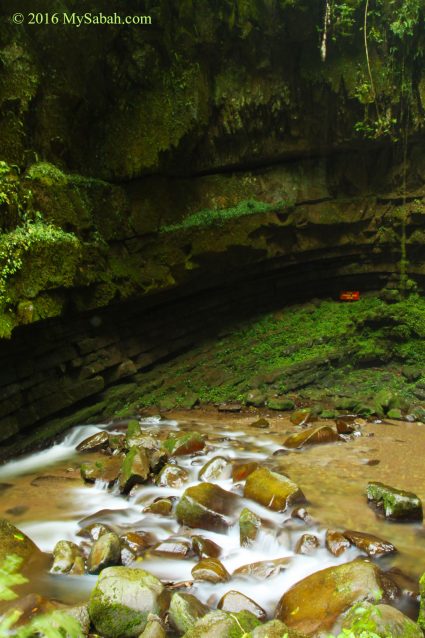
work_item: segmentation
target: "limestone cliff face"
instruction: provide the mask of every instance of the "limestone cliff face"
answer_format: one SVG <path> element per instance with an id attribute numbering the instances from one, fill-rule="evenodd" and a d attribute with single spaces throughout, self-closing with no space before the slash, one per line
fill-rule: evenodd
<path id="1" fill-rule="evenodd" d="M 5 19 L 0 30 L 0 138 L 1 142 L 0 335 L 9 337 L 14 327 L 73 311 L 86 311 L 126 299 L 137 299 L 165 290 L 199 290 L 218 285 L 223 278 L 238 281 L 247 272 L 305 264 L 299 272 L 307 273 L 310 262 L 333 263 L 329 277 L 345 273 L 392 272 L 398 269 L 402 219 L 406 219 L 413 256 L 422 242 L 424 163 L 420 145 L 425 99 L 425 78 L 420 56 L 425 30 L 421 29 L 422 10 L 410 3 L 368 16 L 369 74 L 363 36 L 364 6 L 359 0 L 335 4 L 324 35 L 324 3 L 308 0 L 218 0 L 214 2 L 139 0 L 130 4 L 97 0 L 93 12 L 151 16 L 151 25 L 16 25 Z M 86 12 L 86 2 L 67 0 L 56 7 L 59 15 Z M 422 275 L 423 262 L 410 259 L 411 274 Z M 32 3 L 21 0 L 14 7 L 28 17 Z M 409 143 L 405 159 L 400 138 L 407 135 Z M 47 0 L 37 11 L 53 11 Z"/>

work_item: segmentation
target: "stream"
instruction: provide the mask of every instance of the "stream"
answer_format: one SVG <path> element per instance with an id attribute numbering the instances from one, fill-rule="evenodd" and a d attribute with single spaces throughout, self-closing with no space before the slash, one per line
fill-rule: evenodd
<path id="1" fill-rule="evenodd" d="M 105 429 L 111 433 L 123 433 L 125 422 L 75 427 L 49 448 L 8 462 L 0 467 L 1 515 L 24 532 L 45 552 L 51 552 L 57 541 L 64 539 L 80 544 L 79 530 L 90 522 L 99 521 L 119 529 L 119 533 L 131 530 L 150 532 L 160 541 L 171 536 L 185 537 L 197 533 L 212 540 L 222 548 L 220 559 L 230 574 L 241 565 L 277 558 L 290 558 L 287 568 L 272 578 L 264 580 L 234 576 L 230 582 L 215 584 L 197 581 L 187 590 L 214 608 L 222 595 L 233 588 L 253 598 L 271 616 L 281 595 L 296 582 L 319 569 L 350 561 L 363 554 L 353 546 L 337 558 L 326 549 L 324 540 L 327 529 L 345 530 L 350 529 L 374 534 L 394 544 L 399 552 L 378 560 L 383 569 L 398 568 L 416 580 L 425 570 L 425 538 L 423 525 L 419 523 L 397 524 L 379 518 L 367 504 L 365 493 L 368 480 L 380 481 L 401 489 L 412 491 L 425 501 L 425 426 L 417 423 L 397 422 L 363 423 L 360 435 L 347 441 L 311 446 L 292 451 L 281 448 L 285 436 L 301 429 L 292 424 L 288 417 L 267 415 L 269 427 L 260 429 L 251 425 L 258 416 L 250 414 L 207 413 L 194 411 L 175 415 L 175 420 L 152 417 L 141 419 L 142 430 L 164 439 L 170 432 L 195 430 L 207 436 L 208 445 L 202 453 L 178 457 L 178 465 L 189 472 L 189 481 L 181 488 L 160 487 L 147 483 L 126 496 L 98 481 L 93 486 L 82 481 L 79 470 L 81 462 L 101 458 L 102 452 L 78 454 L 75 447 L 89 436 Z M 264 522 L 257 540 L 247 547 L 240 548 L 238 524 L 233 525 L 226 534 L 202 530 L 182 529 L 174 516 L 167 517 L 142 511 L 158 496 L 180 496 L 187 487 L 198 484 L 198 472 L 207 461 L 218 454 L 232 461 L 257 461 L 260 465 L 286 474 L 301 487 L 307 499 L 306 507 L 313 520 L 309 525 L 290 517 L 288 513 L 276 512 L 245 499 L 243 504 L 260 516 Z M 55 575 L 43 572 L 33 575 L 31 590 L 70 605 L 86 600 L 98 576 Z M 181 560 L 148 555 L 136 564 L 167 582 L 192 581 L 191 570 L 197 561 L 196 557 Z M 295 554 L 296 541 L 306 532 L 317 535 L 321 545 L 310 555 Z M 243 486 L 229 479 L 217 482 L 223 489 L 242 495 Z"/>

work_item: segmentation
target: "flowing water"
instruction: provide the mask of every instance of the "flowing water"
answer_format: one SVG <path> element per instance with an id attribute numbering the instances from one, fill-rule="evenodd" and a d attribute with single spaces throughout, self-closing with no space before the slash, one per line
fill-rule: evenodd
<path id="1" fill-rule="evenodd" d="M 415 579 L 425 571 L 425 538 L 422 524 L 394 524 L 377 517 L 366 501 L 365 491 L 368 480 L 379 480 L 395 487 L 412 491 L 425 501 L 425 426 L 414 423 L 389 423 L 366 424 L 362 429 L 362 435 L 347 442 L 312 446 L 299 451 L 282 450 L 284 436 L 297 430 L 286 418 L 271 416 L 269 429 L 258 429 L 249 425 L 256 419 L 248 415 L 222 415 L 195 412 L 175 416 L 179 421 L 152 417 L 141 420 L 143 430 L 164 438 L 170 431 L 196 430 L 208 435 L 208 445 L 205 453 L 179 457 L 178 464 L 190 473 L 190 481 L 181 489 L 161 488 L 148 484 L 126 497 L 98 482 L 94 485 L 84 484 L 78 469 L 82 461 L 98 458 L 100 454 L 77 454 L 75 448 L 84 439 L 102 429 L 112 432 L 122 431 L 122 424 L 75 427 L 48 449 L 9 462 L 0 468 L 0 516 L 8 519 L 32 538 L 42 550 L 50 553 L 58 540 L 64 539 L 81 542 L 78 531 L 89 522 L 98 520 L 123 530 L 144 530 L 152 533 L 160 540 L 173 536 L 193 534 L 195 530 L 181 529 L 175 519 L 143 512 L 143 508 L 159 496 L 180 496 L 189 485 L 198 484 L 198 470 L 212 457 L 222 455 L 232 460 L 255 460 L 261 464 L 290 476 L 302 489 L 308 500 L 307 508 L 315 523 L 309 527 L 283 513 L 275 513 L 250 501 L 244 503 L 265 521 L 258 539 L 249 547 L 241 549 L 237 522 L 226 535 L 199 530 L 200 534 L 215 541 L 223 550 L 220 559 L 231 574 L 237 567 L 253 562 L 286 557 L 291 559 L 286 569 L 270 579 L 259 580 L 236 577 L 224 584 L 195 583 L 188 591 L 213 606 L 226 591 L 235 589 L 249 595 L 271 614 L 282 593 L 299 580 L 317 570 L 354 559 L 360 552 L 353 547 L 336 559 L 324 546 L 325 529 L 351 529 L 375 534 L 393 543 L 399 550 L 395 556 L 379 561 L 382 568 L 398 567 Z M 64 576 L 35 573 L 32 590 L 63 602 L 72 603 L 86 600 L 96 580 L 95 576 Z M 137 564 L 168 582 L 192 581 L 191 570 L 197 559 L 178 560 L 152 556 Z M 309 557 L 293 553 L 297 541 L 305 531 L 318 535 L 322 546 Z M 243 487 L 228 480 L 217 482 L 225 489 L 242 495 Z"/>

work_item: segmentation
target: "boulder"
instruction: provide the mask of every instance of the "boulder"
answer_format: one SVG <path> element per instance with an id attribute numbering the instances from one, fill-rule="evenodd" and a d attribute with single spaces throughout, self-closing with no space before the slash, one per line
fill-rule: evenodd
<path id="1" fill-rule="evenodd" d="M 260 623 L 256 617 L 249 612 L 245 611 L 237 613 L 232 613 L 219 610 L 210 612 L 198 621 L 184 634 L 184 638 L 241 638 L 257 627 Z"/>
<path id="2" fill-rule="evenodd" d="M 269 470 L 265 468 L 259 468 L 252 473 L 247 478 L 244 491 L 244 497 L 249 498 L 274 511 L 285 511 L 289 505 L 306 500 L 303 494 L 297 485 L 287 477 L 283 475 Z"/>
<path id="3" fill-rule="evenodd" d="M 282 597 L 277 606 L 275 617 L 285 623 L 291 628 L 310 635 L 322 632 L 330 632 L 342 615 L 356 603 L 362 601 L 374 601 L 395 598 L 399 592 L 395 584 L 373 563 L 363 560 L 356 560 L 345 564 L 332 567 L 316 572 L 292 586 Z"/>
<path id="4" fill-rule="evenodd" d="M 198 475 L 198 479 L 204 481 L 208 482 L 221 480 L 225 480 L 230 478 L 232 474 L 232 466 L 230 461 L 224 457 L 218 456 L 208 461 L 201 469 Z"/>
<path id="5" fill-rule="evenodd" d="M 205 441 L 202 435 L 197 432 L 189 432 L 176 437 L 172 435 L 167 438 L 163 443 L 163 447 L 170 456 L 186 455 L 195 453 L 204 449 L 205 445 Z"/>
<path id="6" fill-rule="evenodd" d="M 410 521 L 422 521 L 423 517 L 423 513 L 421 500 L 413 493 L 397 489 L 378 482 L 369 482 L 367 488 L 367 496 L 369 503 L 375 506 L 378 513 L 382 514 L 387 518 L 393 520 L 401 521 L 405 520 Z"/>
<path id="7" fill-rule="evenodd" d="M 241 547 L 246 546 L 253 542 L 257 538 L 259 531 L 261 527 L 261 519 L 257 515 L 247 508 L 244 508 L 241 512 L 239 518 L 240 542 Z"/>
<path id="8" fill-rule="evenodd" d="M 172 595 L 169 611 L 168 613 L 171 626 L 177 630 L 181 634 L 183 634 L 189 630 L 196 622 L 210 611 L 209 607 L 205 605 L 201 602 L 193 595 L 180 592 L 177 592 Z"/>
<path id="9" fill-rule="evenodd" d="M 89 602 L 89 612 L 90 618 L 97 632 L 105 638 L 137 638 L 147 625 L 149 614 L 156 614 L 162 618 L 168 606 L 169 597 L 167 592 L 159 579 L 143 570 L 124 567 L 109 567 L 102 571 L 91 594 Z"/>
<path id="10" fill-rule="evenodd" d="M 24 562 L 23 567 L 26 568 L 31 561 L 44 561 L 44 557 L 42 553 L 31 539 L 8 521 L 4 519 L 0 519 L 0 565 L 4 563 L 8 556 L 14 555 L 19 557 Z"/>
<path id="11" fill-rule="evenodd" d="M 215 583 L 225 582 L 230 580 L 230 575 L 219 559 L 211 557 L 200 559 L 200 561 L 190 570 L 195 581 L 205 581 Z"/>
<path id="12" fill-rule="evenodd" d="M 236 517 L 235 510 L 239 501 L 239 497 L 232 493 L 224 490 L 215 484 L 209 483 L 200 483 L 200 484 L 187 488 L 183 494 L 176 508 L 176 516 L 179 523 L 194 528 L 199 528 L 221 532 L 226 531 L 229 526 L 234 522 Z"/>
<path id="13" fill-rule="evenodd" d="M 98 480 L 106 483 L 110 488 L 115 483 L 119 476 L 122 462 L 122 457 L 120 456 L 106 458 L 105 460 L 93 462 L 86 462 L 81 464 L 80 471 L 81 476 L 85 482 L 92 483 Z"/>
<path id="14" fill-rule="evenodd" d="M 144 508 L 143 513 L 150 513 L 163 516 L 170 516 L 172 512 L 173 505 L 173 501 L 170 497 L 168 498 L 159 498 L 155 500 L 149 505 Z"/>
<path id="15" fill-rule="evenodd" d="M 150 472 L 150 466 L 148 457 L 144 448 L 140 448 L 133 446 L 126 455 L 122 464 L 119 477 L 119 481 L 120 491 L 124 493 L 128 493 L 134 485 L 146 482 Z"/>
<path id="16" fill-rule="evenodd" d="M 356 531 L 346 530 L 343 534 L 345 538 L 362 551 L 371 557 L 378 557 L 386 554 L 393 553 L 397 551 L 394 545 L 389 542 L 379 538 L 371 534 Z"/>
<path id="17" fill-rule="evenodd" d="M 261 621 L 266 619 L 266 613 L 264 609 L 249 597 L 235 590 L 231 590 L 224 594 L 218 603 L 217 608 L 229 612 L 236 613 L 242 611 L 249 611 Z"/>
<path id="18" fill-rule="evenodd" d="M 247 393 L 247 395 L 245 401 L 248 406 L 260 407 L 264 406 L 266 399 L 264 393 L 259 390 L 255 389 L 254 389 Z"/>
<path id="19" fill-rule="evenodd" d="M 93 543 L 88 560 L 88 571 L 92 574 L 96 574 L 106 567 L 120 564 L 121 560 L 121 544 L 118 535 L 112 532 L 102 535 Z"/>
<path id="20" fill-rule="evenodd" d="M 139 638 L 166 638 L 166 631 L 163 623 L 160 618 L 153 614 L 149 614 L 146 626 Z"/>
<path id="21" fill-rule="evenodd" d="M 288 448 L 294 449 L 309 445 L 329 443 L 335 442 L 341 440 L 338 434 L 330 426 L 324 425 L 307 429 L 295 434 L 291 435 L 284 441 L 283 445 Z"/>

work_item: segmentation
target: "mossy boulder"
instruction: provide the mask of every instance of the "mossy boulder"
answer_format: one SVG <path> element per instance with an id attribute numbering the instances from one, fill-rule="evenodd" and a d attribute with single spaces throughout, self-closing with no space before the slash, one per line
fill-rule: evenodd
<path id="1" fill-rule="evenodd" d="M 339 435 L 330 427 L 326 425 L 323 425 L 301 431 L 288 437 L 284 442 L 284 446 L 292 449 L 310 445 L 329 443 L 339 441 L 340 439 Z"/>
<path id="2" fill-rule="evenodd" d="M 244 496 L 253 500 L 274 511 L 285 511 L 289 505 L 304 501 L 305 497 L 297 484 L 284 475 L 269 470 L 265 468 L 258 468 L 248 476 L 244 490 Z"/>
<path id="3" fill-rule="evenodd" d="M 188 594 L 181 592 L 175 592 L 172 596 L 168 614 L 170 623 L 180 634 L 183 634 L 189 630 L 196 622 L 210 611 L 209 607 L 205 605 L 194 596 L 192 594 Z"/>
<path id="4" fill-rule="evenodd" d="M 244 634 L 248 633 L 261 624 L 256 617 L 248 611 L 244 611 L 237 613 L 230 613 L 218 610 L 209 613 L 196 622 L 197 623 L 184 634 L 184 638 L 242 638 Z"/>
<path id="5" fill-rule="evenodd" d="M 126 455 L 122 464 L 119 477 L 119 484 L 121 492 L 128 493 L 134 485 L 146 482 L 150 472 L 150 466 L 148 457 L 145 449 L 133 446 Z"/>
<path id="6" fill-rule="evenodd" d="M 359 626 L 363 621 L 366 626 L 367 623 L 368 630 L 381 638 L 387 638 L 389 635 L 392 638 L 423 638 L 423 632 L 419 625 L 404 614 L 399 610 L 389 605 L 383 604 L 373 605 L 369 603 L 363 603 L 360 607 L 355 606 L 347 615 L 343 623 L 343 629 L 351 630 L 353 626 Z"/>
<path id="7" fill-rule="evenodd" d="M 42 553 L 32 540 L 25 534 L 8 521 L 4 519 L 0 519 L 0 564 L 4 563 L 8 556 L 13 555 L 17 556 L 24 561 L 24 566 L 33 561 L 41 561 L 43 557 Z"/>
<path id="8" fill-rule="evenodd" d="M 282 597 L 277 606 L 275 617 L 285 623 L 291 628 L 310 635 L 322 632 L 331 632 L 335 624 L 347 610 L 351 608 L 355 603 L 366 600 L 376 602 L 386 598 L 390 599 L 398 595 L 398 588 L 377 566 L 367 561 L 357 560 L 345 564 L 335 566 L 316 572 L 292 586 Z"/>
<path id="9" fill-rule="evenodd" d="M 239 500 L 238 496 L 230 492 L 224 490 L 215 484 L 209 483 L 203 483 L 187 488 L 181 498 L 176 508 L 176 516 L 179 523 L 194 528 L 200 528 L 209 530 L 222 532 L 227 530 L 230 525 L 235 521 L 236 515 L 235 511 L 237 507 Z"/>
<path id="10" fill-rule="evenodd" d="M 423 512 L 421 500 L 413 493 L 397 489 L 378 482 L 369 482 L 367 488 L 367 496 L 368 500 L 376 509 L 378 513 L 382 513 L 388 519 L 400 521 L 422 521 L 423 517 Z"/>
<path id="11" fill-rule="evenodd" d="M 267 400 L 267 407 L 273 410 L 278 411 L 292 411 L 295 407 L 295 402 L 291 399 L 286 398 L 282 397 L 273 397 Z"/>
<path id="12" fill-rule="evenodd" d="M 159 579 L 143 570 L 124 567 L 109 567 L 102 571 L 91 594 L 89 604 L 89 612 L 90 618 L 97 632 L 105 638 L 136 638 L 146 627 L 149 614 L 156 614 L 162 618 L 168 606 L 169 597 L 167 592 Z"/>

